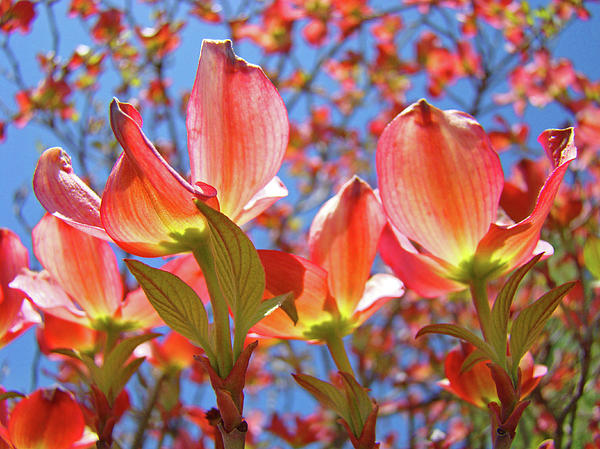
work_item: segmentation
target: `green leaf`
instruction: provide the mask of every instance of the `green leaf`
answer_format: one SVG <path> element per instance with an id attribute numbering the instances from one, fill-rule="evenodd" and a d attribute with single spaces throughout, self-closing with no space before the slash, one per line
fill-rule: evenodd
<path id="1" fill-rule="evenodd" d="M 265 273 L 257 252 L 251 241 L 238 226 L 223 214 L 213 209 L 200 201 L 196 201 L 196 205 L 207 221 L 211 232 L 212 255 L 221 290 L 232 312 L 235 325 L 234 345 L 239 353 L 247 332 L 255 323 L 250 324 L 259 313 L 265 286 Z M 199 263 L 204 270 L 203 263 Z M 194 250 L 195 256 L 198 251 Z"/>
<path id="2" fill-rule="evenodd" d="M 122 370 L 126 362 L 132 354 L 136 347 L 143 343 L 161 335 L 156 333 L 151 333 L 130 337 L 122 340 L 105 356 L 103 366 L 102 364 L 102 369 L 108 376 L 110 379 L 116 373 Z"/>
<path id="3" fill-rule="evenodd" d="M 461 374 L 469 370 L 476 364 L 481 361 L 488 360 L 488 358 L 485 353 L 478 348 L 474 349 L 465 359 L 462 364 L 459 373 Z"/>
<path id="4" fill-rule="evenodd" d="M 539 260 L 543 254 L 538 254 L 530 259 L 528 262 L 513 272 L 513 273 L 503 286 L 498 295 L 492 308 L 491 315 L 491 328 L 490 339 L 493 346 L 499 359 L 502 360 L 506 357 L 506 350 L 508 326 L 510 312 L 510 308 L 519 285 L 523 278 Z"/>
<path id="5" fill-rule="evenodd" d="M 420 329 L 415 338 L 428 334 L 440 334 L 452 336 L 471 343 L 477 348 L 479 348 L 486 357 L 494 361 L 496 358 L 495 353 L 491 346 L 485 341 L 468 330 L 457 325 L 441 323 L 442 324 L 435 324 L 426 326 Z"/>
<path id="6" fill-rule="evenodd" d="M 584 246 L 583 253 L 585 266 L 595 278 L 600 280 L 600 238 L 593 236 L 595 237 L 588 238 Z"/>
<path id="7" fill-rule="evenodd" d="M 144 361 L 145 357 L 134 358 L 130 363 L 120 369 L 118 375 L 113 377 L 108 397 L 111 403 L 116 399 L 127 383 L 133 374 L 137 371 L 139 367 Z"/>
<path id="8" fill-rule="evenodd" d="M 352 421 L 350 425 L 353 430 L 356 437 L 359 438 L 367 420 L 373 409 L 373 403 L 369 397 L 365 388 L 358 383 L 351 374 L 339 371 L 343 381 L 343 385 L 346 395 L 348 404 L 350 404 L 349 411 Z"/>
<path id="9" fill-rule="evenodd" d="M 576 282 L 572 281 L 564 284 L 553 289 L 545 294 L 532 304 L 523 309 L 514 321 L 512 326 L 510 340 L 510 351 L 513 362 L 513 368 L 518 365 L 520 360 L 533 344 L 542 331 L 545 324 L 568 291 L 573 288 Z"/>
<path id="10" fill-rule="evenodd" d="M 324 406 L 338 413 L 347 423 L 351 423 L 349 412 L 350 406 L 344 393 L 331 384 L 320 380 L 312 376 L 304 374 L 292 374 L 297 383 L 309 393 Z"/>
<path id="11" fill-rule="evenodd" d="M 247 323 L 250 327 L 246 330 L 246 334 L 248 330 L 262 319 L 270 314 L 277 309 L 281 307 L 295 324 L 298 318 L 294 302 L 294 297 L 292 292 L 288 292 L 288 293 L 264 300 L 259 305 L 255 312 L 254 316 L 248 319 Z M 288 304 L 288 306 L 284 308 L 283 304 Z M 292 304 L 290 309 L 289 303 Z"/>
<path id="12" fill-rule="evenodd" d="M 188 339 L 203 348 L 210 360 L 214 360 L 214 352 L 208 335 L 208 317 L 201 300 L 192 288 L 174 274 L 151 267 L 139 261 L 126 259 L 126 264 L 141 286 L 150 302 L 159 315 L 168 326 Z"/>

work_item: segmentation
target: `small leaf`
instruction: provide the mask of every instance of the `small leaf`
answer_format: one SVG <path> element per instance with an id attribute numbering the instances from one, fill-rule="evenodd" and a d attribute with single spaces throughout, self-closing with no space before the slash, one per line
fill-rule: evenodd
<path id="1" fill-rule="evenodd" d="M 7 392 L 0 393 L 0 401 L 3 401 L 7 399 L 19 398 L 23 398 L 27 396 L 25 394 L 15 391 L 5 391 Z"/>
<path id="2" fill-rule="evenodd" d="M 307 391 L 324 406 L 338 413 L 346 422 L 351 423 L 349 412 L 350 405 L 342 392 L 332 384 L 322 381 L 312 376 L 303 374 L 292 374 L 292 375 L 298 384 Z"/>
<path id="3" fill-rule="evenodd" d="M 469 370 L 476 364 L 480 362 L 488 359 L 485 353 L 478 348 L 477 347 L 474 351 L 470 352 L 468 356 L 464 360 L 462 364 L 460 369 L 459 374 L 463 374 L 465 372 Z"/>
<path id="4" fill-rule="evenodd" d="M 511 306 L 519 284 L 523 278 L 539 260 L 543 254 L 538 254 L 532 258 L 513 273 L 503 286 L 498 295 L 492 308 L 491 315 L 491 333 L 490 338 L 497 355 L 501 360 L 505 357 L 506 351 L 508 324 Z"/>
<path id="5" fill-rule="evenodd" d="M 248 318 L 247 323 L 252 327 L 262 319 L 270 314 L 278 308 L 282 308 L 294 323 L 296 323 L 298 318 L 296 309 L 295 309 L 293 293 L 289 292 L 269 299 L 263 300 L 255 312 L 255 316 L 251 318 Z M 283 304 L 287 304 L 287 312 Z M 246 332 L 250 329 L 249 327 Z"/>
<path id="6" fill-rule="evenodd" d="M 208 325 L 208 317 L 201 300 L 192 288 L 174 274 L 154 268 L 136 260 L 126 259 L 125 262 L 131 272 L 136 278 L 153 307 L 168 326 L 188 339 L 203 348 L 209 358 L 214 358 L 214 352 L 209 338 Z"/>
<path id="7" fill-rule="evenodd" d="M 251 241 L 239 227 L 226 216 L 200 201 L 196 201 L 196 206 L 205 217 L 210 227 L 213 250 L 214 263 L 221 289 L 228 303 L 232 313 L 235 325 L 235 332 L 234 341 L 239 346 L 254 323 L 249 324 L 257 315 L 265 288 L 265 273 L 257 252 Z M 238 353 L 242 348 L 236 347 Z"/>
<path id="8" fill-rule="evenodd" d="M 130 337 L 122 340 L 105 356 L 103 366 L 102 364 L 102 369 L 106 374 L 108 378 L 114 377 L 114 373 L 120 372 L 123 368 L 126 362 L 132 354 L 136 347 L 143 343 L 161 335 L 157 333 L 151 333 Z"/>
<path id="9" fill-rule="evenodd" d="M 471 343 L 477 348 L 478 348 L 487 356 L 485 357 L 495 361 L 495 354 L 491 346 L 479 337 L 474 334 L 470 331 L 457 325 L 441 323 L 442 324 L 435 324 L 426 326 L 420 329 L 415 338 L 428 334 L 440 334 L 452 336 Z"/>
<path id="10" fill-rule="evenodd" d="M 585 266 L 596 279 L 600 280 L 600 238 L 593 236 L 595 237 L 588 238 L 584 246 L 583 253 Z"/>
<path id="11" fill-rule="evenodd" d="M 351 374 L 339 371 L 343 381 L 343 386 L 346 393 L 347 400 L 350 405 L 349 409 L 351 417 L 355 423 L 354 427 L 357 429 L 356 437 L 359 438 L 367 420 L 372 411 L 374 406 L 372 401 L 369 397 L 365 388 L 358 383 Z"/>
<path id="12" fill-rule="evenodd" d="M 545 294 L 532 304 L 522 310 L 513 323 L 511 331 L 510 342 L 510 351 L 514 367 L 518 367 L 520 360 L 533 344 L 542 331 L 545 324 L 552 314 L 564 296 L 575 285 L 576 281 L 572 281 L 564 284 L 553 289 Z"/>
<path id="13" fill-rule="evenodd" d="M 133 374 L 137 371 L 139 367 L 144 361 L 145 357 L 134 358 L 130 363 L 120 369 L 118 375 L 113 376 L 108 397 L 111 404 L 112 404 L 124 388 L 127 383 Z"/>
<path id="14" fill-rule="evenodd" d="M 64 348 L 55 348 L 57 349 L 53 349 L 49 352 L 59 354 L 82 361 L 82 358 L 78 351 L 72 350 L 74 349 Z"/>

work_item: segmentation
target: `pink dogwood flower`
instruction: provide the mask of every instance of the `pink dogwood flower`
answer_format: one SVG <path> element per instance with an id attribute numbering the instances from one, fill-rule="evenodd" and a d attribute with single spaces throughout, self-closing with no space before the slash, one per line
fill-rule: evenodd
<path id="1" fill-rule="evenodd" d="M 463 289 L 474 279 L 484 280 L 499 276 L 520 265 L 535 252 L 553 251 L 547 243 L 539 241 L 540 230 L 548 214 L 569 164 L 576 156 L 572 129 L 544 131 L 538 139 L 553 164 L 553 170 L 540 191 L 535 205 L 529 216 L 517 223 L 507 225 L 495 223 L 504 178 L 499 159 L 482 127 L 468 114 L 457 111 L 442 111 L 421 100 L 403 111 L 385 129 L 379 141 L 377 151 L 377 169 L 381 199 L 390 224 L 382 234 L 380 250 L 383 259 L 407 286 L 423 296 L 430 297 Z"/>
<path id="2" fill-rule="evenodd" d="M 151 257 L 189 251 L 195 231 L 205 229 L 206 223 L 192 200 L 199 199 L 220 210 L 239 225 L 251 220 L 278 199 L 287 195 L 287 189 L 275 175 L 282 163 L 289 136 L 289 126 L 286 109 L 278 92 L 259 67 L 248 63 L 234 54 L 229 41 L 204 41 L 194 85 L 188 104 L 186 121 L 191 171 L 190 183 L 170 167 L 142 132 L 142 117 L 132 105 L 114 100 L 109 107 L 112 130 L 124 151 L 113 168 L 101 199 L 73 173 L 69 156 L 59 148 L 48 149 L 40 158 L 34 177 L 35 194 L 47 211 L 81 230 L 105 239 L 111 239 L 126 251 L 140 256 Z"/>

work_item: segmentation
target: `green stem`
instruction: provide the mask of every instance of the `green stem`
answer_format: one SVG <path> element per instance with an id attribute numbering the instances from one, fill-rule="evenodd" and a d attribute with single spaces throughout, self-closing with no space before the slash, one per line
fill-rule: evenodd
<path id="1" fill-rule="evenodd" d="M 477 279 L 473 279 L 470 284 L 470 289 L 474 305 L 476 309 L 482 333 L 486 342 L 490 342 L 491 320 L 491 311 L 488 299 L 487 290 L 487 286 L 485 280 Z"/>
<path id="2" fill-rule="evenodd" d="M 220 286 L 214 263 L 214 258 L 209 245 L 199 245 L 193 252 L 194 256 L 198 263 L 203 273 L 209 294 L 211 303 L 216 335 L 215 334 L 217 365 L 216 369 L 221 378 L 226 378 L 233 366 L 233 356 L 231 342 L 231 337 L 228 305 Z"/>
<path id="3" fill-rule="evenodd" d="M 354 372 L 351 365 L 341 336 L 337 333 L 332 333 L 325 341 L 335 363 L 339 371 L 342 371 L 350 374 L 354 377 Z"/>

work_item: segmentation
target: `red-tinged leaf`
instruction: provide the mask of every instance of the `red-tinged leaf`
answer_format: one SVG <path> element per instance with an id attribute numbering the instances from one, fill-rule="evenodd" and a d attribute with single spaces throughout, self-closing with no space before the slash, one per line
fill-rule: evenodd
<path id="1" fill-rule="evenodd" d="M 514 272 L 502 287 L 495 301 L 491 311 L 492 315 L 490 333 L 489 337 L 499 359 L 504 359 L 506 352 L 507 336 L 510 308 L 517 290 L 519 284 L 525 275 L 529 272 L 542 256 L 542 254 L 538 254 L 529 261 Z"/>
<path id="2" fill-rule="evenodd" d="M 471 343 L 477 348 L 479 348 L 486 357 L 492 360 L 496 359 L 493 349 L 489 344 L 468 330 L 457 325 L 444 323 L 438 324 L 428 325 L 420 329 L 415 337 L 415 339 L 427 334 L 439 334 L 452 336 Z"/>
<path id="3" fill-rule="evenodd" d="M 219 282 L 219 287 L 227 301 L 233 315 L 235 325 L 234 338 L 235 358 L 239 355 L 248 330 L 256 323 L 256 318 L 260 313 L 262 298 L 265 287 L 265 277 L 264 270 L 255 247 L 242 230 L 225 215 L 213 209 L 200 201 L 196 201 L 197 207 L 204 216 L 210 227 L 210 244 L 212 248 L 212 254 L 204 254 L 207 248 L 196 248 L 193 252 L 210 263 L 208 258 L 212 256 Z"/>
<path id="4" fill-rule="evenodd" d="M 332 384 L 320 380 L 312 376 L 303 374 L 292 374 L 296 382 L 313 396 L 317 400 L 323 405 L 339 414 L 347 423 L 351 424 L 351 420 L 349 414 L 351 404 L 348 404 L 345 394 Z M 351 429 L 355 435 L 360 435 L 360 429 Z"/>
<path id="5" fill-rule="evenodd" d="M 489 368 L 496 387 L 498 397 L 503 410 L 512 410 L 519 399 L 519 395 L 508 373 L 500 366 L 494 363 L 488 363 L 487 365 Z"/>
<path id="6" fill-rule="evenodd" d="M 223 389 L 217 388 L 215 391 L 219 411 L 223 420 L 223 426 L 226 432 L 230 433 L 232 431 L 242 422 L 242 416 L 240 411 L 237 407 L 231 395 L 231 393 Z"/>
<path id="7" fill-rule="evenodd" d="M 545 324 L 559 304 L 561 300 L 576 283 L 575 281 L 564 284 L 553 289 L 541 297 L 532 304 L 523 309 L 512 324 L 510 340 L 510 352 L 513 363 L 513 369 L 518 366 L 520 360 L 533 344 L 544 328 Z"/>
<path id="8" fill-rule="evenodd" d="M 586 240 L 583 251 L 584 260 L 585 266 L 595 279 L 600 280 L 600 238 L 593 236 Z"/>
<path id="9" fill-rule="evenodd" d="M 147 298 L 167 325 L 199 346 L 203 348 L 209 358 L 214 362 L 214 351 L 209 338 L 208 325 L 208 317 L 201 300 L 192 288 L 175 275 L 149 266 L 136 260 L 126 259 L 125 262 L 131 272 L 136 278 L 146 294 Z"/>

